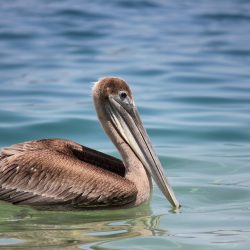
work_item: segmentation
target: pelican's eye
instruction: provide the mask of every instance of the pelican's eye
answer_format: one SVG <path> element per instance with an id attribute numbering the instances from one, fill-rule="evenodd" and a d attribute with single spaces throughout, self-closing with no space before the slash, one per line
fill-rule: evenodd
<path id="1" fill-rule="evenodd" d="M 118 96 L 119 101 L 124 107 L 124 105 L 129 106 L 131 106 L 133 103 L 128 94 L 126 91 L 122 90 L 123 91 L 119 91 Z"/>
<path id="2" fill-rule="evenodd" d="M 120 91 L 119 94 L 121 100 L 122 100 L 126 99 L 128 95 L 127 94 L 125 91 Z"/>

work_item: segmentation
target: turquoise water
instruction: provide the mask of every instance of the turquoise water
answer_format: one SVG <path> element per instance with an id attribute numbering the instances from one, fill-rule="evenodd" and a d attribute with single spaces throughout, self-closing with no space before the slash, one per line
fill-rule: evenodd
<path id="1" fill-rule="evenodd" d="M 97 120 L 90 95 L 92 83 L 102 76 L 113 75 L 125 78 L 130 84 L 146 128 L 165 168 L 177 196 L 184 207 L 176 214 L 155 185 L 151 203 L 133 209 L 116 211 L 60 212 L 37 211 L 29 207 L 14 206 L 0 201 L 0 249 L 195 249 L 249 249 L 250 241 L 250 52 L 250 2 L 246 0 L 174 1 L 149 0 L 75 1 L 28 1 L 15 0 L 0 2 L 0 147 L 33 139 L 56 137 L 67 138 L 96 149 L 120 157 L 114 147 L 104 134 Z"/>

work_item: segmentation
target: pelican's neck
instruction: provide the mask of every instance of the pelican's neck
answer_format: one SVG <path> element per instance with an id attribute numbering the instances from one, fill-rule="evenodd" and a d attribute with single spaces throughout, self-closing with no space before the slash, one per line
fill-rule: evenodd
<path id="1" fill-rule="evenodd" d="M 148 200 L 150 197 L 151 192 L 152 188 L 152 181 L 151 177 L 145 169 L 143 165 L 128 145 L 118 134 L 111 124 L 108 124 L 109 129 L 107 130 L 105 129 L 107 133 L 119 151 L 121 155 L 126 169 L 125 174 L 125 178 L 133 182 L 136 187 L 138 192 L 137 195 L 136 200 L 134 205 L 138 205 Z"/>
<path id="2" fill-rule="evenodd" d="M 110 119 L 105 110 L 104 104 L 100 99 L 100 94 L 99 89 L 95 85 L 93 89 L 93 99 L 97 114 L 100 121 L 106 133 L 112 141 L 119 151 L 123 159 L 124 164 L 126 169 L 125 174 L 125 178 L 133 182 L 136 187 L 138 192 L 136 200 L 134 205 L 138 205 L 144 202 L 149 199 L 151 193 L 152 185 L 152 181 L 150 176 L 149 176 L 140 160 L 139 160 L 129 146 L 124 141 L 114 127 Z"/>
<path id="3" fill-rule="evenodd" d="M 152 181 L 151 177 L 145 169 L 143 165 L 140 160 L 139 160 L 131 149 L 127 144 L 123 142 L 123 143 L 119 144 L 119 147 L 117 144 L 117 147 L 123 159 L 125 167 L 126 167 L 125 178 L 129 180 L 134 183 L 138 191 L 137 197 L 134 205 L 138 205 L 148 200 L 150 197 L 151 192 L 152 188 Z"/>

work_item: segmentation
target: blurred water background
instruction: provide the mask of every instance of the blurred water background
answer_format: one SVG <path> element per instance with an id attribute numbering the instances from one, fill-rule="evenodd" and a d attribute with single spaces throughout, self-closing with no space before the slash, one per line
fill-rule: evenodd
<path id="1" fill-rule="evenodd" d="M 250 239 L 250 0 L 209 0 L 168 1 L 158 0 L 112 0 L 108 1 L 94 0 L 46 0 L 0 1 L 0 147 L 23 141 L 44 138 L 67 138 L 96 149 L 119 157 L 115 148 L 104 134 L 98 122 L 92 105 L 91 86 L 99 77 L 110 75 L 122 77 L 130 83 L 143 120 L 177 195 L 183 206 L 179 213 L 174 213 L 160 192 L 155 186 L 151 203 L 134 209 L 116 211 L 78 212 L 56 212 L 36 211 L 31 208 L 15 206 L 0 201 L 0 249 L 193 249 L 249 249 Z"/>

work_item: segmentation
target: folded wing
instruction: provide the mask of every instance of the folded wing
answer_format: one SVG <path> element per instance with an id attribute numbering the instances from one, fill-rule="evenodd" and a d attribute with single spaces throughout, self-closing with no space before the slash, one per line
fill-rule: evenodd
<path id="1" fill-rule="evenodd" d="M 92 150 L 70 141 L 58 139 L 51 139 L 49 140 L 33 141 L 14 145 L 8 148 L 3 149 L 0 154 L 0 200 L 4 200 L 16 204 L 27 204 L 37 206 L 52 206 L 61 205 L 72 208 L 99 207 L 122 206 L 133 202 L 136 198 L 137 191 L 135 185 L 124 177 L 125 168 L 121 161 L 113 157 L 111 157 L 97 151 Z"/>

